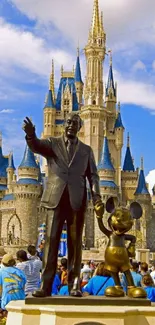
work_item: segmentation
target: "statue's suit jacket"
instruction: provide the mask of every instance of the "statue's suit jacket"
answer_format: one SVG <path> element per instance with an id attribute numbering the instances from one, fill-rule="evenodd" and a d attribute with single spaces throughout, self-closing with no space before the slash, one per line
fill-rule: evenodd
<path id="1" fill-rule="evenodd" d="M 56 208 L 58 205 L 65 188 L 68 187 L 69 197 L 72 209 L 78 211 L 81 207 L 84 201 L 86 201 L 86 178 L 88 179 L 92 196 L 94 203 L 100 196 L 99 181 L 99 177 L 97 171 L 96 165 L 93 152 L 91 147 L 78 140 L 74 154 L 70 163 L 69 160 L 64 138 L 64 136 L 56 137 L 51 137 L 45 140 L 41 139 L 38 139 L 35 135 L 31 138 L 26 137 L 27 144 L 32 151 L 39 154 L 43 156 L 47 159 L 48 171 L 48 178 L 42 197 L 41 201 L 41 205 L 47 208 L 52 209 Z"/>

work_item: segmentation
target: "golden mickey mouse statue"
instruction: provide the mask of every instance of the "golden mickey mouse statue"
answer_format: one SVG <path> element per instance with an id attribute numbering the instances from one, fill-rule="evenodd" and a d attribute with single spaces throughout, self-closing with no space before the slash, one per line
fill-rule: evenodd
<path id="1" fill-rule="evenodd" d="M 135 257 L 135 249 L 136 237 L 132 235 L 126 233 L 132 228 L 134 219 L 139 219 L 142 215 L 142 209 L 139 203 L 135 202 L 131 203 L 129 209 L 122 207 L 115 207 L 114 198 L 109 198 L 106 204 L 106 208 L 107 212 L 111 213 L 108 222 L 109 226 L 111 230 L 109 230 L 104 226 L 102 218 L 100 213 L 97 214 L 99 227 L 100 229 L 109 239 L 105 252 L 105 269 L 109 271 L 115 282 L 115 287 L 108 287 L 105 291 L 105 295 L 110 297 L 121 297 L 125 295 L 120 283 L 119 272 L 125 273 L 128 288 L 127 291 L 127 295 L 132 298 L 146 298 L 147 296 L 145 290 L 141 287 L 135 287 L 133 279 L 130 270 L 130 266 L 129 257 Z M 127 248 L 124 241 L 130 241 Z"/>

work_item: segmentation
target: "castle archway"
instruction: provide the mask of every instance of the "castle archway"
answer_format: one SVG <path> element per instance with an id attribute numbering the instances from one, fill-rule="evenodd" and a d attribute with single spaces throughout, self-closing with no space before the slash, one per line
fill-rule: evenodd
<path id="1" fill-rule="evenodd" d="M 13 244 L 14 245 L 19 245 L 21 243 L 22 235 L 22 226 L 21 221 L 17 214 L 15 212 L 10 218 L 7 225 L 7 244 L 9 245 Z"/>

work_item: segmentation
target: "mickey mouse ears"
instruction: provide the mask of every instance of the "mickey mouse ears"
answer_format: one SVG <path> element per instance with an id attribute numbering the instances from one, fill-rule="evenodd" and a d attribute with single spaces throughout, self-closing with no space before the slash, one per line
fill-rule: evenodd
<path id="1" fill-rule="evenodd" d="M 143 213 L 141 205 L 137 202 L 132 202 L 130 206 L 130 210 L 131 216 L 135 219 L 139 219 L 142 215 Z"/>
<path id="2" fill-rule="evenodd" d="M 142 215 L 143 212 L 142 209 L 141 205 L 137 202 L 132 202 L 130 205 L 129 209 L 131 214 L 131 217 L 134 219 L 139 219 Z M 107 200 L 106 205 L 106 211 L 110 213 L 117 207 L 119 202 L 118 203 L 118 199 L 114 197 L 111 197 Z"/>

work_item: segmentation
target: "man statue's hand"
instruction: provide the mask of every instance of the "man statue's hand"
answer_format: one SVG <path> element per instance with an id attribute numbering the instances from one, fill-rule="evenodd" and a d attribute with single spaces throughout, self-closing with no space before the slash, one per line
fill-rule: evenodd
<path id="1" fill-rule="evenodd" d="M 22 127 L 28 137 L 33 137 L 35 133 L 35 127 L 32 122 L 27 116 L 26 119 L 24 119 L 23 127 Z"/>
<path id="2" fill-rule="evenodd" d="M 95 211 L 98 218 L 103 218 L 104 210 L 104 205 L 101 199 L 99 199 L 95 202 L 94 207 Z"/>

